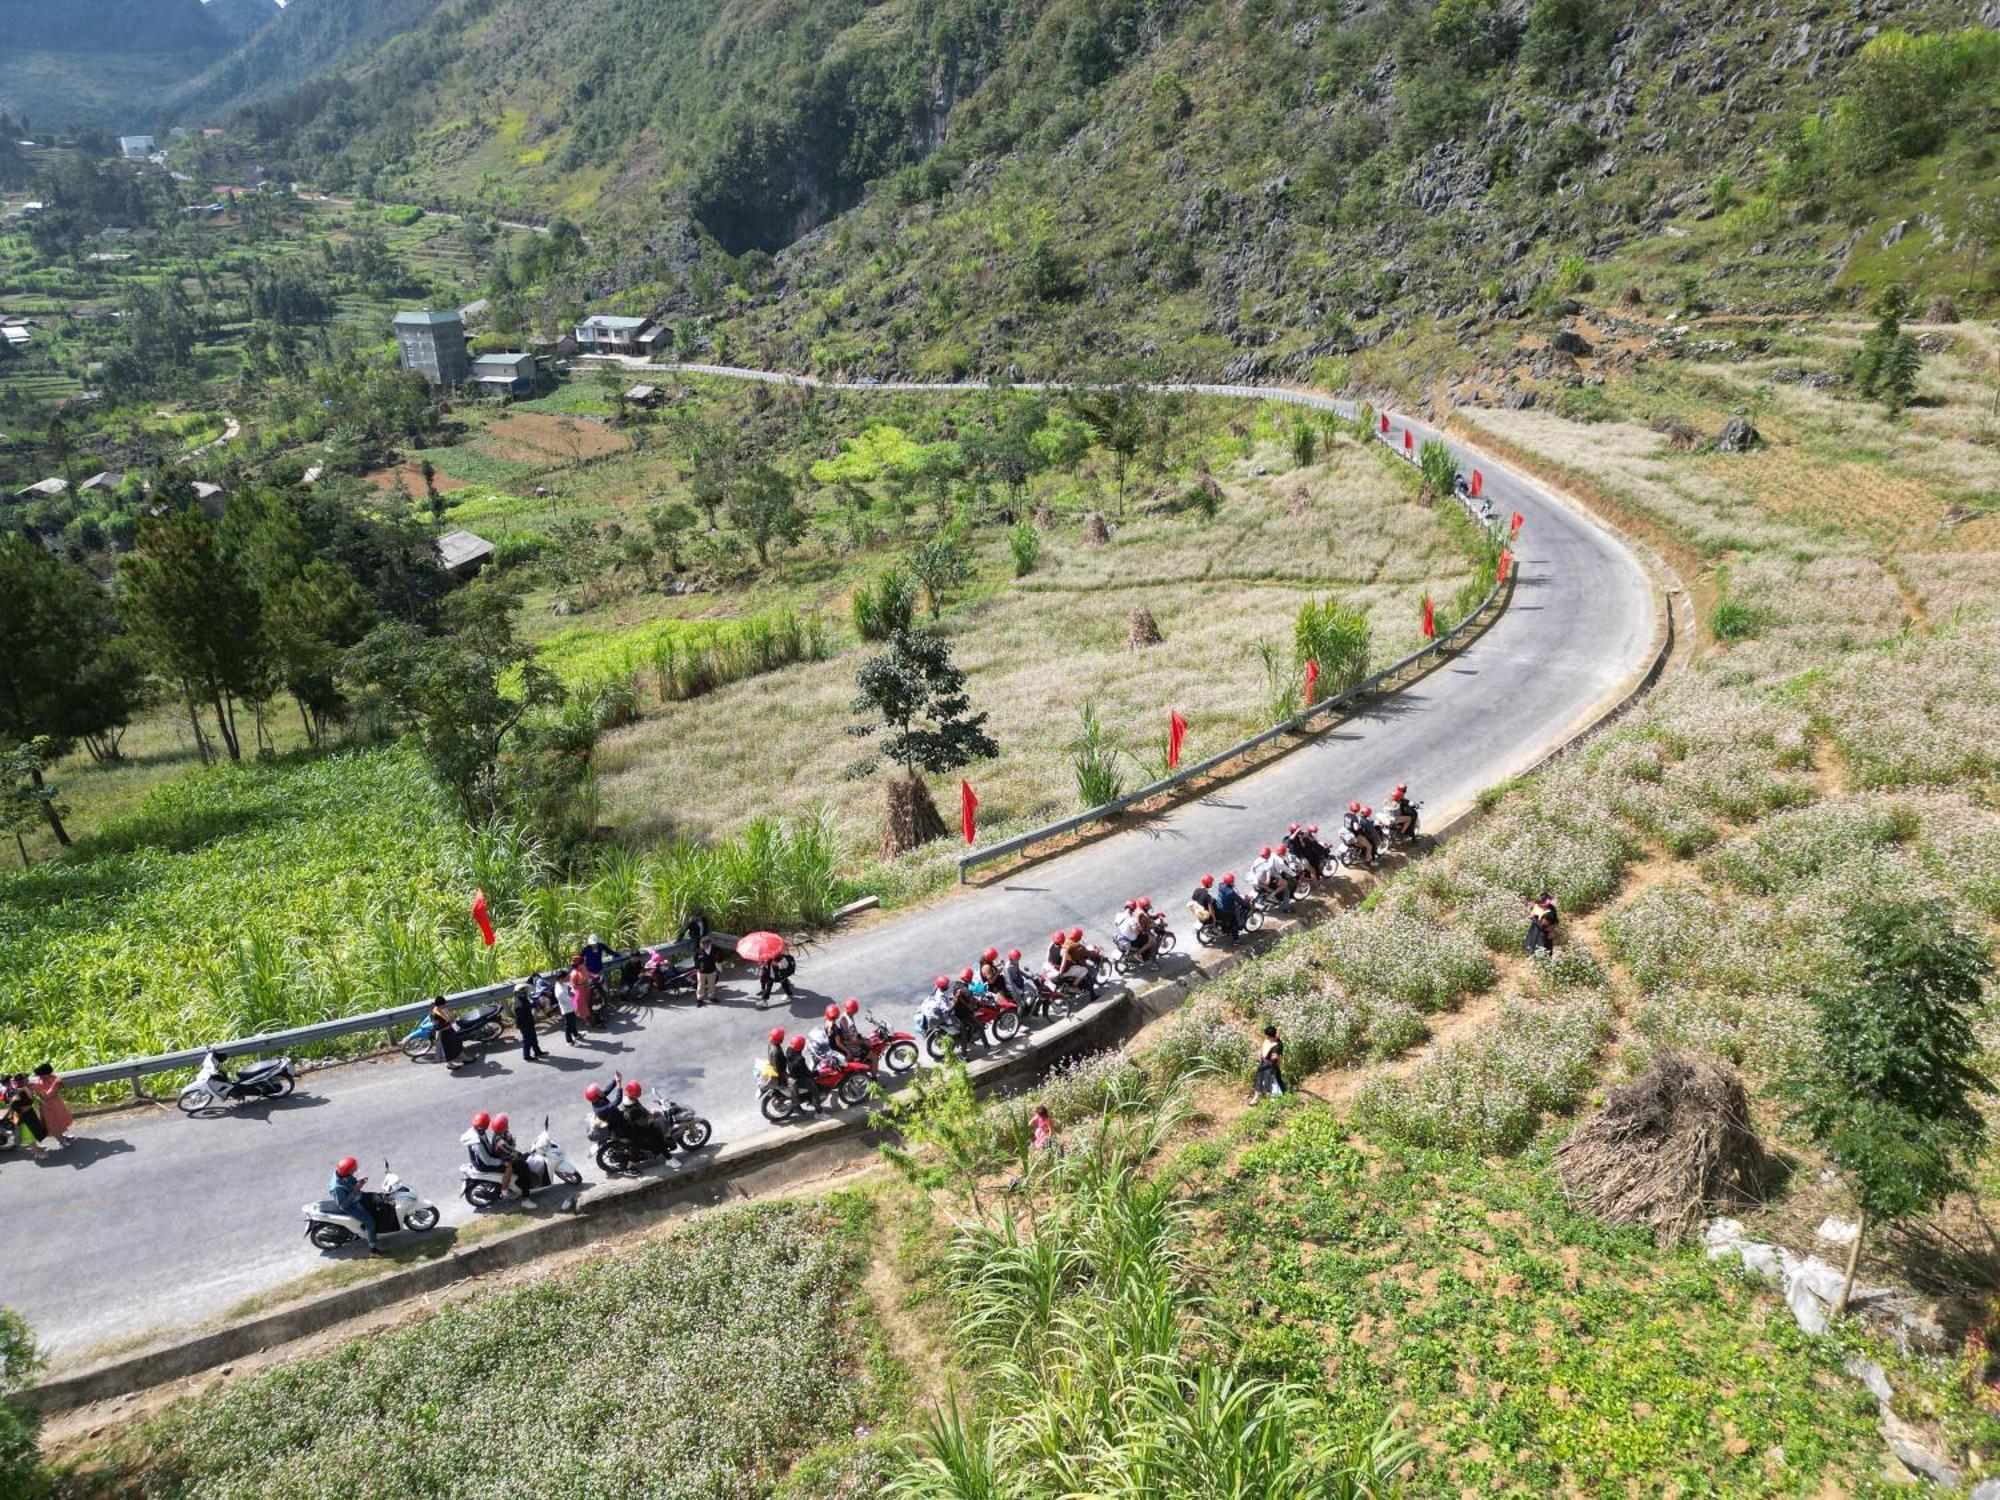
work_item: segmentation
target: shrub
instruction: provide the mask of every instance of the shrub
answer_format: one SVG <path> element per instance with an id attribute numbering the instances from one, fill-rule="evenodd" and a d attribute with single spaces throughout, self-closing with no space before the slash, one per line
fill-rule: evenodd
<path id="1" fill-rule="evenodd" d="M 1016 577 L 1021 577 L 1033 572 L 1039 561 L 1042 552 L 1043 542 L 1040 532 L 1030 521 L 1020 521 L 1008 533 L 1008 544 Z"/>
<path id="2" fill-rule="evenodd" d="M 852 600 L 852 615 L 855 628 L 863 640 L 886 640 L 897 632 L 908 628 L 914 620 L 917 588 L 914 580 L 900 568 L 891 568 L 877 577 L 872 584 L 865 584 L 856 590 Z"/>
<path id="3" fill-rule="evenodd" d="M 1322 600 L 1315 598 L 1301 603 L 1294 625 L 1294 658 L 1301 667 L 1310 660 L 1319 663 L 1318 695 L 1321 699 L 1352 687 L 1368 675 L 1373 634 L 1364 611 L 1332 599 Z"/>
<path id="4" fill-rule="evenodd" d="M 1710 612 L 1707 623 L 1711 635 L 1717 640 L 1731 642 L 1751 639 L 1764 630 L 1771 620 L 1767 611 L 1735 599 L 1725 597 L 1718 600 Z"/>
<path id="5" fill-rule="evenodd" d="M 1380 994 L 1427 1011 L 1441 1011 L 1455 1007 L 1463 997 L 1482 991 L 1492 983 L 1496 972 L 1491 961 L 1470 934 L 1389 914 L 1373 913 L 1348 917 L 1314 933 L 1315 947 L 1329 969 L 1354 993 Z"/>
<path id="6" fill-rule="evenodd" d="M 1075 776 L 1081 806 L 1086 809 L 1102 806 L 1116 800 L 1123 793 L 1122 777 L 1116 764 L 1119 754 L 1097 714 L 1094 703 L 1085 702 L 1080 710 L 1080 733 L 1066 746 Z"/>

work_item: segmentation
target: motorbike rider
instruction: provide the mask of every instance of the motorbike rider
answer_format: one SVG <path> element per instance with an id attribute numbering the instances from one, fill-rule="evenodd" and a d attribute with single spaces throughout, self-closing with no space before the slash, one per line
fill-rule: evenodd
<path id="1" fill-rule="evenodd" d="M 1074 927 L 1068 932 L 1062 954 L 1062 963 L 1055 977 L 1058 983 L 1080 986 L 1094 1000 L 1096 992 L 1096 971 L 1103 958 L 1101 950 L 1084 942 L 1082 927 Z"/>
<path id="2" fill-rule="evenodd" d="M 1039 986 L 1032 982 L 1022 966 L 1022 950 L 1012 947 L 1008 952 L 1002 972 L 1008 995 L 1015 1000 L 1024 1017 L 1047 1013 L 1048 1003 Z"/>
<path id="3" fill-rule="evenodd" d="M 1259 896 L 1275 901 L 1282 912 L 1291 909 L 1295 893 L 1295 883 L 1286 869 L 1284 862 L 1269 844 L 1261 847 L 1258 859 L 1251 866 L 1253 888 Z"/>
<path id="4" fill-rule="evenodd" d="M 949 997 L 951 1021 L 962 1044 L 969 1046 L 976 1040 L 982 1046 L 991 1044 L 985 1025 L 978 1019 L 977 998 L 972 989 L 970 980 L 971 970 L 965 970 L 956 984 L 940 976 L 939 984 L 945 987 Z"/>
<path id="5" fill-rule="evenodd" d="M 1214 904 L 1216 915 L 1232 939 L 1242 935 L 1249 904 L 1236 887 L 1236 877 L 1234 872 L 1227 872 L 1223 877 L 1216 891 Z"/>
<path id="6" fill-rule="evenodd" d="M 348 1155 L 335 1163 L 329 1186 L 329 1197 L 340 1212 L 354 1218 L 359 1224 L 371 1255 L 381 1255 L 373 1214 L 363 1194 L 366 1178 L 358 1176 L 358 1162 Z"/>
<path id="7" fill-rule="evenodd" d="M 790 1097 L 801 1106 L 809 1099 L 818 1108 L 820 1094 L 814 1068 L 805 1056 L 807 1041 L 802 1034 L 790 1038 L 786 1046 L 786 1062 L 783 1076 L 788 1080 Z"/>
<path id="8" fill-rule="evenodd" d="M 1372 866 L 1378 861 L 1379 853 L 1376 835 L 1373 830 L 1373 825 L 1364 819 L 1362 805 L 1357 801 L 1351 801 L 1342 822 L 1346 830 L 1365 851 L 1366 863 Z"/>
<path id="9" fill-rule="evenodd" d="M 1387 836 L 1376 816 L 1372 806 L 1364 805 L 1361 810 L 1362 827 L 1377 855 L 1387 848 Z"/>
<path id="10" fill-rule="evenodd" d="M 791 1076 L 788 1051 L 786 1047 L 787 1033 L 783 1026 L 771 1028 L 767 1035 L 766 1067 L 770 1070 L 775 1082 L 782 1087 L 795 1105 L 798 1101 L 796 1085 Z"/>
<path id="11" fill-rule="evenodd" d="M 491 1149 L 504 1165 L 502 1192 L 504 1197 L 510 1195 L 510 1186 L 524 1196 L 530 1196 L 536 1189 L 529 1179 L 526 1153 L 521 1150 L 511 1130 L 508 1116 L 501 1114 L 493 1117 L 491 1124 Z"/>
<path id="12" fill-rule="evenodd" d="M 608 1087 L 594 1083 L 586 1087 L 584 1096 L 591 1106 L 595 1123 L 610 1133 L 635 1144 L 645 1144 L 651 1134 L 636 1131 L 623 1106 L 623 1095 L 625 1088 L 621 1073 L 615 1073 Z"/>
<path id="13" fill-rule="evenodd" d="M 1387 822 L 1390 830 L 1398 840 L 1407 840 L 1413 838 L 1417 832 L 1418 816 L 1416 804 L 1408 797 L 1406 784 L 1398 783 L 1394 788 L 1386 805 Z"/>
<path id="14" fill-rule="evenodd" d="M 518 1195 L 513 1187 L 514 1161 L 497 1143 L 491 1117 L 483 1110 L 471 1117 L 470 1128 L 461 1139 L 467 1148 L 469 1160 L 475 1171 L 484 1173 L 498 1171 L 501 1175 L 501 1196 L 510 1198 Z"/>
<path id="15" fill-rule="evenodd" d="M 1114 935 L 1128 950 L 1137 940 L 1139 928 L 1138 906 L 1136 898 L 1128 898 L 1124 903 L 1122 911 L 1114 923 Z"/>
<path id="16" fill-rule="evenodd" d="M 1160 932 L 1164 925 L 1164 917 L 1152 910 L 1150 898 L 1142 897 L 1137 899 L 1135 907 L 1137 930 L 1130 951 L 1133 957 L 1141 961 L 1149 961 L 1157 955 L 1160 941 Z"/>
<path id="17" fill-rule="evenodd" d="M 999 951 L 993 947 L 989 947 L 982 952 L 978 967 L 979 977 L 990 993 L 1014 999 L 1018 1005 L 1022 998 L 1011 989 L 1001 968 Z"/>
<path id="18" fill-rule="evenodd" d="M 1331 853 L 1318 838 L 1318 824 L 1313 824 L 1303 827 L 1295 823 L 1290 826 L 1285 842 L 1288 848 L 1305 866 L 1308 871 L 1318 871 L 1323 869 Z"/>
<path id="19" fill-rule="evenodd" d="M 1046 967 L 1052 970 L 1060 968 L 1063 949 L 1067 942 L 1067 933 L 1063 930 L 1058 930 L 1052 934 L 1045 962 Z"/>
<path id="20" fill-rule="evenodd" d="M 631 1132 L 630 1138 L 659 1151 L 663 1156 L 671 1154 L 672 1143 L 653 1114 L 643 1103 L 643 1086 L 637 1079 L 625 1083 L 623 1087 L 624 1101 L 617 1107 Z"/>
<path id="21" fill-rule="evenodd" d="M 867 1061 L 868 1051 L 856 1020 L 859 1010 L 859 999 L 850 999 L 843 1005 L 829 1004 L 826 1008 L 826 1022 L 834 1049 L 845 1057 L 854 1060 Z"/>

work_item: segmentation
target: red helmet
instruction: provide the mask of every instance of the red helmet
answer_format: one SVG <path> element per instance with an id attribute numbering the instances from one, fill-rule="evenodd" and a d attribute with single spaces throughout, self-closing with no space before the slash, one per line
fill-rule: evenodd
<path id="1" fill-rule="evenodd" d="M 1079 926 L 1071 929 L 1068 934 L 1069 941 L 1080 941 L 1083 937 L 1083 929 Z"/>
<path id="2" fill-rule="evenodd" d="M 624 1092 L 627 1098 L 635 1100 L 641 1097 L 643 1091 L 642 1085 L 638 1080 L 626 1082 Z"/>
<path id="3" fill-rule="evenodd" d="M 781 1026 L 772 1028 L 766 1039 L 773 1045 L 782 1045 L 786 1038 L 786 1030 Z"/>
<path id="4" fill-rule="evenodd" d="M 974 976 L 974 971 L 969 965 L 960 971 L 959 977 L 962 982 L 970 982 Z"/>
<path id="5" fill-rule="evenodd" d="M 1203 874 L 1200 879 L 1200 885 L 1204 888 L 1209 888 L 1213 886 L 1214 882 L 1214 878 L 1212 874 Z"/>
<path id="6" fill-rule="evenodd" d="M 1127 911 L 1135 910 L 1137 906 L 1137 901 L 1129 897 L 1124 903 L 1124 909 Z"/>
<path id="7" fill-rule="evenodd" d="M 834 1021 L 838 1019 L 840 1012 L 838 1005 L 830 1002 L 824 1009 L 824 1018 L 829 1021 Z"/>
<path id="8" fill-rule="evenodd" d="M 508 1117 L 502 1114 L 494 1117 L 492 1123 L 492 1127 L 496 1133 L 507 1133 L 509 1124 Z"/>
<path id="9" fill-rule="evenodd" d="M 805 1038 L 802 1036 L 793 1036 L 788 1044 L 789 1050 L 796 1052 L 802 1052 L 805 1046 Z"/>
<path id="10" fill-rule="evenodd" d="M 1022 956 L 1020 948 L 1011 948 L 1008 953 L 1008 958 L 1013 961 L 1018 961 Z"/>
<path id="11" fill-rule="evenodd" d="M 1064 930 L 1058 929 L 1051 935 L 1051 942 L 1059 944 L 1066 940 L 1066 934 Z"/>
<path id="12" fill-rule="evenodd" d="M 999 951 L 996 947 L 988 947 L 982 954 L 983 961 L 994 962 L 998 960 L 1000 956 Z"/>
<path id="13" fill-rule="evenodd" d="M 1152 904 L 1149 898 L 1142 897 L 1138 900 L 1137 905 L 1138 909 L 1142 911 L 1146 911 L 1151 909 Z"/>
<path id="14" fill-rule="evenodd" d="M 1364 817 L 1374 817 L 1372 806 L 1363 806 L 1361 812 Z"/>
<path id="15" fill-rule="evenodd" d="M 1319 827 L 1318 823 L 1307 824 L 1307 832 L 1311 834 L 1317 834 Z"/>
<path id="16" fill-rule="evenodd" d="M 844 1002 L 842 1008 L 847 1015 L 853 1016 L 859 1013 L 861 1006 L 858 998 L 850 998 Z"/>
<path id="17" fill-rule="evenodd" d="M 1234 885 L 1236 878 L 1234 872 L 1229 872 L 1224 875 L 1223 880 L 1223 885 Z"/>
<path id="18" fill-rule="evenodd" d="M 1294 821 L 1288 824 L 1288 833 L 1297 833 L 1301 826 L 1298 822 Z"/>
<path id="19" fill-rule="evenodd" d="M 1392 797 L 1396 798 L 1400 798 L 1404 796 L 1407 790 L 1406 784 L 1398 783 L 1393 790 Z"/>
<path id="20" fill-rule="evenodd" d="M 353 1176 L 359 1167 L 355 1158 L 349 1156 L 339 1159 L 335 1164 L 334 1171 L 337 1176 Z"/>
<path id="21" fill-rule="evenodd" d="M 475 1113 L 471 1120 L 471 1127 L 478 1130 L 487 1129 L 490 1123 L 489 1115 L 483 1111 Z"/>
<path id="22" fill-rule="evenodd" d="M 594 1104 L 600 1102 L 603 1097 L 603 1091 L 599 1085 L 594 1083 L 587 1086 L 583 1092 L 583 1096 L 590 1102 Z"/>
<path id="23" fill-rule="evenodd" d="M 1260 856 L 1266 858 L 1270 857 L 1272 853 L 1272 846 L 1266 845 L 1261 847 L 1260 852 Z"/>
<path id="24" fill-rule="evenodd" d="M 1350 801 L 1347 810 L 1351 813 L 1357 813 L 1361 811 L 1361 804 L 1357 801 Z"/>

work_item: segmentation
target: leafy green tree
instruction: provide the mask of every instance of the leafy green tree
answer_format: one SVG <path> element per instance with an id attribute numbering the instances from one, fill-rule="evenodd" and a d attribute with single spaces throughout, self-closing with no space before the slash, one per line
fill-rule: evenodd
<path id="1" fill-rule="evenodd" d="M 1094 432 L 1096 439 L 1112 453 L 1121 515 L 1124 507 L 1128 469 L 1133 458 L 1158 435 L 1161 420 L 1154 394 L 1132 383 L 1077 392 L 1072 399 L 1077 412 Z"/>
<path id="2" fill-rule="evenodd" d="M 689 478 L 689 497 L 706 519 L 708 529 L 713 532 L 718 526 L 718 516 L 730 502 L 739 478 L 739 468 L 733 456 L 725 450 L 717 449 L 705 452 L 695 462 L 695 466 Z"/>
<path id="3" fill-rule="evenodd" d="M 529 734 L 527 723 L 532 712 L 558 704 L 564 695 L 554 675 L 536 661 L 532 648 L 517 640 L 511 623 L 516 600 L 505 584 L 480 580 L 451 597 L 446 611 L 451 633 L 432 635 L 401 621 L 380 624 L 345 654 L 343 671 L 350 682 L 390 724 L 412 735 L 438 783 L 454 797 L 468 822 L 478 827 L 492 823 L 507 810 L 502 774 L 503 757 Z"/>
<path id="4" fill-rule="evenodd" d="M 34 1410 L 15 1398 L 42 1364 L 26 1322 L 13 1310 L 0 1307 L 0 1495 L 10 1500 L 31 1500 L 47 1491 L 47 1481 L 39 1465 L 37 1443 L 38 1416 Z"/>
<path id="5" fill-rule="evenodd" d="M 107 651 L 114 632 L 111 606 L 93 577 L 79 566 L 63 561 L 28 536 L 10 532 L 0 535 L 0 747 L 46 740 L 54 743 L 58 756 L 72 739 L 107 729 L 124 715 L 124 701 L 99 706 L 80 694 Z M 44 799 L 39 808 L 58 844 L 70 843 L 57 802 Z M 36 791 L 42 790 L 41 761 L 23 767 L 28 782 Z"/>
<path id="6" fill-rule="evenodd" d="M 986 712 L 972 713 L 963 671 L 953 663 L 948 644 L 932 630 L 916 628 L 896 632 L 887 651 L 866 661 L 857 674 L 858 693 L 852 711 L 866 718 L 847 732 L 861 738 L 889 731 L 881 743 L 882 753 L 909 773 L 944 773 L 999 754 L 998 744 L 985 732 Z"/>
<path id="7" fill-rule="evenodd" d="M 1071 470 L 1087 453 L 1095 437 L 1091 425 L 1061 410 L 1049 411 L 1047 422 L 1033 433 L 1030 442 L 1046 467 Z"/>
<path id="8" fill-rule="evenodd" d="M 1966 1186 L 1986 1146 L 1986 1126 L 1978 1100 L 1994 1091 L 1976 1065 L 1982 1049 L 1975 1029 L 1985 984 L 1992 974 L 1986 943 L 1959 928 L 1949 907 L 1930 900 L 1892 900 L 1853 911 L 1840 926 L 1843 962 L 1809 995 L 1818 1023 L 1820 1045 L 1802 1060 L 1788 1082 L 1796 1121 L 1849 1177 L 1861 1215 L 1833 1316 L 1845 1312 L 1867 1228 L 1924 1213 Z"/>
<path id="9" fill-rule="evenodd" d="M 1428 36 L 1434 59 L 1448 69 L 1465 74 L 1479 74 L 1491 70 L 1511 56 L 1519 41 L 1519 29 L 1508 9 L 1497 0 L 1438 0 L 1431 14 Z"/>
<path id="10" fill-rule="evenodd" d="M 670 502 L 648 509 L 647 520 L 657 549 L 667 555 L 669 569 L 677 573 L 682 571 L 684 550 L 688 538 L 694 530 L 698 519 L 693 509 L 685 503 Z"/>
<path id="11" fill-rule="evenodd" d="M 1903 411 L 1915 396 L 1922 357 L 1915 338 L 1902 328 L 1902 320 L 1913 302 L 1909 290 L 1901 285 L 1890 285 L 1878 296 L 1875 307 L 1879 322 L 1865 337 L 1852 365 L 1852 378 L 1856 387 L 1864 396 L 1881 401 L 1892 415 Z"/>
<path id="12" fill-rule="evenodd" d="M 804 535 L 808 520 L 797 500 L 797 483 L 793 478 L 768 463 L 758 463 L 745 470 L 732 488 L 724 507 L 732 525 L 751 541 L 761 564 L 769 565 L 771 546 L 791 546 Z"/>
<path id="13" fill-rule="evenodd" d="M 970 562 L 963 547 L 953 536 L 940 536 L 916 548 L 910 555 L 910 568 L 925 588 L 930 616 L 936 620 L 949 596 L 969 577 Z"/>
<path id="14" fill-rule="evenodd" d="M 1074 300 L 1083 292 L 1083 282 L 1073 258 L 1044 238 L 1034 241 L 1022 263 L 1019 273 L 1019 290 L 1027 300 L 1037 303 L 1066 303 Z"/>
<path id="15" fill-rule="evenodd" d="M 47 821 L 65 847 L 70 843 L 62 823 L 70 809 L 62 802 L 60 788 L 46 777 L 60 754 L 60 747 L 47 736 L 38 736 L 0 752 L 0 826 L 14 834 L 24 868 L 29 863 L 22 835 L 29 826 Z"/>
<path id="16" fill-rule="evenodd" d="M 241 559 L 221 543 L 215 527 L 198 508 L 184 506 L 143 522 L 138 531 L 136 548 L 120 562 L 127 613 L 136 634 L 169 679 L 179 684 L 193 723 L 196 703 L 212 707 L 219 736 L 232 761 L 242 758 L 234 711 L 238 701 L 258 702 L 268 691 L 261 602 Z"/>

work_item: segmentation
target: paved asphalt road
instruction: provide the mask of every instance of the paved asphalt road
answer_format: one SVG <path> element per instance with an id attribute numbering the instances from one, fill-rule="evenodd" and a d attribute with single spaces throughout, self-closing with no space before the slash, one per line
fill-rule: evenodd
<path id="1" fill-rule="evenodd" d="M 219 1315 L 246 1297 L 312 1271 L 326 1259 L 304 1241 L 298 1206 L 321 1195 L 332 1159 L 350 1151 L 378 1178 L 384 1156 L 456 1225 L 472 1213 L 457 1195 L 460 1134 L 475 1109 L 511 1113 L 524 1140 L 551 1114 L 557 1139 L 581 1157 L 582 1086 L 618 1068 L 709 1116 L 722 1143 L 764 1131 L 751 1076 L 767 1030 L 783 1012 L 760 1012 L 740 974 L 725 977 L 721 1005 L 697 1012 L 683 1000 L 572 1050 L 555 1037 L 546 1060 L 524 1064 L 517 1049 L 496 1047 L 457 1076 L 395 1056 L 312 1074 L 290 1101 L 211 1120 L 187 1120 L 168 1107 L 87 1119 L 79 1146 L 35 1161 L 15 1156 L 0 1162 L 0 1301 L 18 1309 L 57 1356 Z M 783 1019 L 804 1024 L 828 999 L 859 995 L 894 1025 L 909 1026 L 916 998 L 936 972 L 958 969 L 988 943 L 1037 953 L 1054 927 L 1080 924 L 1105 943 L 1111 914 L 1127 895 L 1151 894 L 1192 947 L 1182 900 L 1202 870 L 1246 869 L 1257 847 L 1295 818 L 1332 825 L 1351 796 L 1380 805 L 1393 782 L 1406 780 L 1434 823 L 1467 805 L 1480 789 L 1527 768 L 1628 686 L 1645 665 L 1654 619 L 1648 578 L 1630 552 L 1595 525 L 1494 463 L 1480 461 L 1497 512 L 1522 511 L 1518 588 L 1504 616 L 1461 656 L 1366 716 L 1340 724 L 1261 770 L 1164 814 L 975 890 L 816 943 L 800 959 L 801 996 Z"/>

